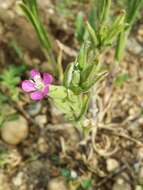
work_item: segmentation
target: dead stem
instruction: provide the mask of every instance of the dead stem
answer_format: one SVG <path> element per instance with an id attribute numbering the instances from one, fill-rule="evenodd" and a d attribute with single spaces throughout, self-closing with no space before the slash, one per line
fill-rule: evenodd
<path id="1" fill-rule="evenodd" d="M 99 129 L 108 131 L 108 132 L 112 133 L 112 135 L 118 136 L 124 138 L 133 142 L 140 146 L 143 146 L 143 143 L 140 141 L 132 137 L 131 137 L 128 135 L 122 132 L 117 129 L 116 129 L 109 127 L 104 126 L 100 126 Z"/>

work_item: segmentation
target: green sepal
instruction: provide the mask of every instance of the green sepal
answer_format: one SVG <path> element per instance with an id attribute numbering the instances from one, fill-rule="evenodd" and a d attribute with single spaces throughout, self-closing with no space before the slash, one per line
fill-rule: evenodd
<path id="1" fill-rule="evenodd" d="M 63 85 L 67 88 L 71 88 L 70 87 L 72 81 L 73 75 L 75 64 L 73 63 L 72 63 L 68 64 L 68 66 L 66 68 L 64 75 Z"/>

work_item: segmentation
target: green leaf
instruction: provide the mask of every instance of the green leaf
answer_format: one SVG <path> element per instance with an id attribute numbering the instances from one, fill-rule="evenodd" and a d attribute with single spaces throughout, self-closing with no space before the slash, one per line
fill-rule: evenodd
<path id="1" fill-rule="evenodd" d="M 126 81 L 130 79 L 129 75 L 126 73 L 124 74 L 122 74 L 118 75 L 115 81 L 115 84 L 120 87 L 123 86 L 123 85 Z"/>
<path id="2" fill-rule="evenodd" d="M 64 87 L 65 86 L 60 86 L 50 85 L 49 96 L 50 97 L 51 97 L 56 107 L 57 107 L 67 116 L 69 120 L 76 120 L 78 117 L 81 111 L 82 105 L 82 101 L 80 96 L 76 95 L 70 90 Z"/>
<path id="3" fill-rule="evenodd" d="M 79 69 L 82 70 L 84 69 L 87 63 L 88 49 L 88 45 L 85 43 L 81 46 L 79 54 L 77 58 L 77 61 Z"/>
<path id="4" fill-rule="evenodd" d="M 95 47 L 98 45 L 98 38 L 96 32 L 92 27 L 88 21 L 86 23 L 86 27 L 92 42 Z"/>
<path id="5" fill-rule="evenodd" d="M 98 21 L 100 24 L 104 24 L 106 21 L 108 17 L 109 12 L 111 4 L 111 0 L 99 0 L 101 1 L 97 0 L 97 13 Z"/>
<path id="6" fill-rule="evenodd" d="M 143 6 L 143 0 L 128 0 L 127 3 L 127 15 L 126 20 L 128 24 L 129 22 L 130 27 L 131 29 L 131 27 L 139 13 L 140 8 Z"/>
<path id="7" fill-rule="evenodd" d="M 96 74 L 95 72 L 97 67 L 97 65 L 96 61 L 92 63 L 91 63 L 88 65 L 87 66 L 81 73 L 81 84 L 85 83 L 86 82 L 91 82 L 93 81 L 89 81 L 92 77 L 92 76 Z"/>
<path id="8" fill-rule="evenodd" d="M 116 63 L 120 62 L 123 57 L 126 43 L 127 41 L 127 36 L 128 36 L 126 32 L 127 31 L 122 31 L 119 35 L 117 40 L 117 44 L 115 52 L 115 60 L 118 62 Z"/>
<path id="9" fill-rule="evenodd" d="M 63 83 L 66 88 L 70 88 L 70 87 L 72 80 L 74 70 L 75 64 L 73 63 L 72 63 L 68 64 L 68 66 L 66 68 L 64 75 L 64 82 Z"/>
<path id="10" fill-rule="evenodd" d="M 113 23 L 111 27 L 106 30 L 105 33 L 104 37 L 101 38 L 103 38 L 102 40 L 102 44 L 107 45 L 109 45 L 113 43 L 114 39 L 116 39 L 116 36 L 117 38 L 119 34 L 124 30 L 126 25 L 125 24 L 125 12 L 124 12 L 116 18 Z"/>
<path id="11" fill-rule="evenodd" d="M 8 114 L 7 120 L 9 121 L 13 121 L 18 119 L 19 117 L 20 116 L 16 113 L 14 113 L 9 115 Z"/>
<path id="12" fill-rule="evenodd" d="M 67 96 L 67 89 L 63 86 L 50 85 L 49 94 L 48 94 L 51 98 L 56 99 L 62 99 L 60 98 L 65 99 Z"/>
<path id="13" fill-rule="evenodd" d="M 60 163 L 60 159 L 58 155 L 53 154 L 51 157 L 52 162 L 56 165 L 59 165 Z"/>
<path id="14" fill-rule="evenodd" d="M 75 70 L 73 73 L 72 81 L 71 83 L 71 87 L 74 86 L 72 87 L 77 87 L 78 88 L 79 87 L 80 77 L 80 71 L 79 70 Z"/>
<path id="15" fill-rule="evenodd" d="M 91 8 L 91 11 L 89 13 L 88 20 L 90 24 L 95 31 L 96 28 L 96 22 L 95 24 L 96 18 L 96 8 L 94 4 L 94 2 Z"/>
<path id="16" fill-rule="evenodd" d="M 85 190 L 86 190 L 92 187 L 92 180 L 90 179 L 85 179 L 87 180 L 83 180 L 81 183 L 81 187 Z"/>
<path id="17" fill-rule="evenodd" d="M 85 95 L 82 99 L 82 106 L 80 114 L 78 118 L 77 117 L 77 121 L 81 120 L 86 113 L 88 108 L 89 103 L 89 99 L 90 99 L 88 95 Z"/>
<path id="18" fill-rule="evenodd" d="M 15 98 L 12 100 L 18 100 L 19 90 L 19 89 L 18 85 L 20 81 L 20 77 L 19 77 L 25 70 L 26 69 L 24 65 L 20 65 L 22 66 L 11 66 L 4 70 L 0 77 L 0 82 L 4 87 L 8 89 L 10 94 L 12 98 Z"/>
<path id="19" fill-rule="evenodd" d="M 71 171 L 69 169 L 65 168 L 63 168 L 63 170 L 62 168 L 60 172 L 63 177 L 65 177 L 70 178 L 71 176 Z"/>
<path id="20" fill-rule="evenodd" d="M 74 29 L 76 29 L 75 33 L 76 37 L 77 38 L 79 42 L 83 42 L 85 30 L 84 21 L 84 16 L 83 12 L 79 12 L 76 18 L 75 26 L 76 28 Z"/>

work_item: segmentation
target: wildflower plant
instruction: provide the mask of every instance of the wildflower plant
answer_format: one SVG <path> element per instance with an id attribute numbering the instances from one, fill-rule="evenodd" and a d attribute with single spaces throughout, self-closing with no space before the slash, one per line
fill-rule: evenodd
<path id="1" fill-rule="evenodd" d="M 125 38 L 128 36 L 123 34 L 128 33 L 139 9 L 142 0 L 128 0 L 128 4 L 129 10 L 122 10 L 114 19 L 110 19 L 111 0 L 105 0 L 95 1 L 95 9 L 94 17 L 92 13 L 92 19 L 85 20 L 84 29 L 81 22 L 83 22 L 81 14 L 77 23 L 78 31 L 77 35 L 80 39 L 81 45 L 79 52 L 74 62 L 68 64 L 64 72 L 64 76 L 60 77 L 61 72 L 62 68 L 57 64 L 52 45 L 55 44 L 51 42 L 50 36 L 47 32 L 41 21 L 36 0 L 23 0 L 23 2 L 21 5 L 23 11 L 28 19 L 32 24 L 34 28 L 41 43 L 42 47 L 48 56 L 48 60 L 50 65 L 52 69 L 51 71 L 52 75 L 47 73 L 42 74 L 36 70 L 31 70 L 31 79 L 22 82 L 22 89 L 30 94 L 31 98 L 34 100 L 40 100 L 46 96 L 48 96 L 54 103 L 65 115 L 67 119 L 73 122 L 82 126 L 82 122 L 86 115 L 92 93 L 92 88 L 105 78 L 107 72 L 104 68 L 104 64 L 102 61 L 102 55 L 108 48 L 115 47 L 115 62 L 119 62 L 123 54 L 123 50 L 125 46 Z M 60 78 L 62 78 L 62 81 L 60 81 L 60 85 L 55 85 L 53 79 L 55 75 Z M 135 11 L 131 11 L 132 8 Z"/>

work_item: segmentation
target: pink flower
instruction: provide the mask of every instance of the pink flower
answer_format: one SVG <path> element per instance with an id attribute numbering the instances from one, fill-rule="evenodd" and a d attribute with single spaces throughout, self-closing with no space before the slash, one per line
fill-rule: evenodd
<path id="1" fill-rule="evenodd" d="M 24 91 L 29 93 L 31 97 L 31 99 L 36 100 L 40 100 L 42 99 L 48 94 L 49 90 L 49 85 L 52 83 L 53 79 L 52 75 L 51 75 L 47 73 L 43 73 L 41 77 L 41 75 L 40 72 L 34 69 L 33 70 L 32 69 L 30 73 L 31 77 L 31 80 L 26 80 L 22 81 L 22 88 Z"/>

